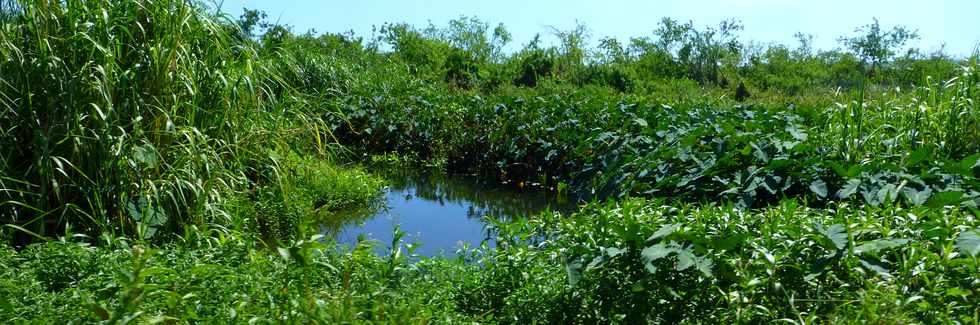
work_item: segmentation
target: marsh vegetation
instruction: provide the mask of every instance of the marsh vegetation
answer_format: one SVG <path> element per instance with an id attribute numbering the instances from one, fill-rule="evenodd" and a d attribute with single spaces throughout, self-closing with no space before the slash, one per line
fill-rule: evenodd
<path id="1" fill-rule="evenodd" d="M 592 39 L 587 26 L 548 31 L 558 42 L 547 46 L 539 37 L 510 54 L 502 48 L 512 39 L 505 27 L 465 16 L 441 26 L 384 25 L 370 40 L 350 34 L 299 34 L 252 9 L 235 18 L 195 1 L 0 1 L 0 318 L 10 323 L 474 323 L 975 323 L 980 319 L 980 220 L 980 68 L 977 57 L 923 52 L 903 46 L 918 36 L 912 28 L 871 23 L 841 37 L 841 50 L 814 50 L 809 35 L 798 34 L 800 44 L 759 46 L 739 40 L 737 19 L 707 27 L 665 18 L 652 33 L 623 44 L 612 38 Z M 321 227 L 350 223 L 344 212 L 372 207 L 386 191 L 414 186 L 416 195 L 471 202 L 473 214 L 448 218 L 479 218 L 489 236 L 447 256 L 419 254 L 403 230 L 395 226 L 383 242 L 359 239 L 342 246 Z M 509 187 L 512 192 L 487 192 L 485 187 L 458 187 L 409 178 L 410 186 L 376 171 L 379 165 L 449 175 L 474 175 L 482 184 Z M 537 202 L 572 202 L 574 209 L 539 209 Z"/>

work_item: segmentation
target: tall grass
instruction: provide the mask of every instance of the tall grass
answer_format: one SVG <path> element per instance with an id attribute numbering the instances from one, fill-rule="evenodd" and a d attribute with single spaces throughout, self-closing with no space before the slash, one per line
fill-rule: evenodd
<path id="1" fill-rule="evenodd" d="M 937 154 L 946 158 L 960 159 L 980 151 L 980 89 L 980 67 L 975 56 L 960 67 L 958 76 L 945 80 L 928 77 L 920 84 L 904 90 L 900 88 L 889 89 L 879 94 L 867 94 L 864 86 L 859 86 L 848 101 L 836 104 L 827 115 L 828 119 L 823 134 L 828 143 L 837 143 L 840 154 L 852 163 L 876 154 L 896 155 L 911 152 L 926 146 L 937 147 Z"/>
<path id="2" fill-rule="evenodd" d="M 0 33 L 0 209 L 0 222 L 35 236 L 49 236 L 73 226 L 76 230 L 152 236 L 157 229 L 176 228 L 186 224 L 228 223 L 230 216 L 222 211 L 221 203 L 230 189 L 241 189 L 259 180 L 261 165 L 270 163 L 267 149 L 299 139 L 307 146 L 312 142 L 323 155 L 327 149 L 319 128 L 306 127 L 323 123 L 300 112 L 289 113 L 294 81 L 282 76 L 285 69 L 299 69 L 296 65 L 263 66 L 253 45 L 226 16 L 212 16 L 194 2 L 177 0 L 71 1 L 41 1 L 4 1 Z"/>

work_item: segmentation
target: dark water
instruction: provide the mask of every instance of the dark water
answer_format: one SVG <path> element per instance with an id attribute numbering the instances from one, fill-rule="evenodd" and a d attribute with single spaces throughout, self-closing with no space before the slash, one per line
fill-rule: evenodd
<path id="1" fill-rule="evenodd" d="M 342 212 L 321 226 L 322 232 L 333 237 L 341 244 L 351 248 L 362 234 L 367 239 L 379 241 L 378 251 L 387 251 L 390 247 L 396 223 L 407 235 L 403 238 L 404 242 L 418 241 L 421 245 L 414 253 L 426 256 L 452 256 L 464 243 L 473 248 L 489 237 L 483 216 L 487 216 L 500 220 L 528 217 L 547 209 L 567 213 L 574 209 L 574 204 L 560 200 L 555 193 L 539 189 L 522 189 L 483 182 L 473 176 L 451 176 L 435 173 L 422 174 L 402 172 L 382 174 L 390 184 L 383 197 L 383 201 L 372 207 Z"/>

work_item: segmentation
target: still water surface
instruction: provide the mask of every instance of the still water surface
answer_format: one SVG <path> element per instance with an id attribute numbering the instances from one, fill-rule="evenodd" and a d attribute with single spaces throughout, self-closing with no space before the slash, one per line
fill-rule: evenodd
<path id="1" fill-rule="evenodd" d="M 395 224 L 408 235 L 402 239 L 406 242 L 418 241 L 421 245 L 414 253 L 426 256 L 452 256 L 464 243 L 473 248 L 489 237 L 483 216 L 488 216 L 500 220 L 528 217 L 547 209 L 568 213 L 574 209 L 574 204 L 561 200 L 555 193 L 540 189 L 521 189 L 484 182 L 474 176 L 427 173 L 398 172 L 383 174 L 391 186 L 384 192 L 383 201 L 371 207 L 342 212 L 321 226 L 322 232 L 335 238 L 337 242 L 350 248 L 357 242 L 359 236 L 380 242 L 378 252 L 389 250 Z"/>

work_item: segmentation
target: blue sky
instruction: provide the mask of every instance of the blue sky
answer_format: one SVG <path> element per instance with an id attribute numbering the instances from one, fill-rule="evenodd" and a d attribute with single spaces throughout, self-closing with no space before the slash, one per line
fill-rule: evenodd
<path id="1" fill-rule="evenodd" d="M 980 41 L 980 0 L 890 0 L 834 0 L 812 1 L 774 0 L 689 0 L 685 1 L 627 0 L 586 1 L 572 0 L 559 1 L 509 0 L 484 1 L 466 0 L 406 0 L 392 1 L 370 0 L 223 0 L 223 10 L 237 18 L 243 7 L 265 10 L 271 20 L 292 25 L 295 32 L 304 32 L 312 28 L 319 32 L 341 32 L 352 30 L 359 36 L 371 37 L 372 27 L 388 22 L 405 22 L 421 27 L 431 22 L 441 26 L 451 19 L 462 16 L 475 16 L 494 25 L 502 22 L 515 37 L 508 49 L 514 49 L 529 41 L 536 33 L 548 34 L 548 26 L 569 30 L 578 20 L 590 27 L 593 42 L 601 37 L 615 37 L 625 42 L 631 37 L 649 36 L 662 17 L 671 17 L 682 21 L 693 20 L 697 26 L 715 25 L 726 18 L 738 18 L 745 26 L 740 39 L 796 45 L 793 33 L 802 32 L 815 35 L 814 46 L 821 49 L 838 48 L 837 37 L 851 35 L 855 27 L 870 23 L 875 16 L 886 29 L 899 24 L 919 30 L 920 39 L 912 45 L 927 51 L 935 50 L 945 42 L 947 52 L 959 55 L 970 54 Z"/>

